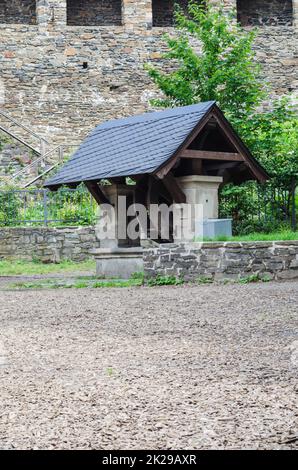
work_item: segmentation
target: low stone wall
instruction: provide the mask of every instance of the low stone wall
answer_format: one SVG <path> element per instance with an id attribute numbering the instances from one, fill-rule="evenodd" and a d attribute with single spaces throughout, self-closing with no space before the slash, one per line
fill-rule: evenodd
<path id="1" fill-rule="evenodd" d="M 10 259 L 14 258 L 31 260 L 36 259 L 45 262 L 58 262 L 64 259 L 76 261 L 83 261 L 91 257 L 91 250 L 95 248 L 99 248 L 99 243 L 96 238 L 94 227 L 45 228 L 0 228 L 0 259 Z"/>
<path id="2" fill-rule="evenodd" d="M 298 279 L 298 241 L 281 241 L 277 242 L 229 242 L 219 243 L 213 242 L 201 243 L 165 244 L 143 250 L 144 269 L 146 277 L 154 277 L 159 274 L 163 276 L 168 275 L 183 276 L 185 280 L 194 281 L 201 277 L 217 280 L 228 279 L 237 279 L 249 276 L 256 273 L 274 279 Z M 75 261 L 84 261 L 92 256 L 92 251 L 96 248 L 100 248 L 100 244 L 95 235 L 95 227 L 69 227 L 65 228 L 39 227 L 30 227 L 26 228 L 0 228 L 0 259 L 11 259 L 15 258 L 32 260 L 37 259 L 46 263 L 58 262 L 64 259 L 69 259 Z"/>
<path id="3" fill-rule="evenodd" d="M 182 276 L 187 280 L 196 280 L 201 277 L 207 277 L 215 280 L 228 279 L 237 279 L 249 276 L 256 273 L 274 279 L 298 279 L 298 241 L 282 241 L 280 242 L 247 242 L 237 243 L 233 242 L 217 243 L 165 244 L 158 247 L 149 249 L 144 252 L 144 268 L 146 277 L 152 277 L 158 275 L 169 275 Z"/>

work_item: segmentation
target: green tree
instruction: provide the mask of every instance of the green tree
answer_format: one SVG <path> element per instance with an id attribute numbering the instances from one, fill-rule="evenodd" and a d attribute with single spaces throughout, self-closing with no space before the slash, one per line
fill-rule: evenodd
<path id="1" fill-rule="evenodd" d="M 189 105 L 203 101 L 215 100 L 255 156 L 273 177 L 272 184 L 287 189 L 289 193 L 288 211 L 292 210 L 292 225 L 296 226 L 295 213 L 295 191 L 297 184 L 297 167 L 298 163 L 297 148 L 297 109 L 290 105 L 290 98 L 285 98 L 275 101 L 269 111 L 259 111 L 268 92 L 260 77 L 260 67 L 254 60 L 253 46 L 257 30 L 244 30 L 236 21 L 233 15 L 227 15 L 223 10 L 223 4 L 214 6 L 207 0 L 200 5 L 191 0 L 187 17 L 178 7 L 175 15 L 177 32 L 173 37 L 165 36 L 168 51 L 163 56 L 171 71 L 165 71 L 152 65 L 147 66 L 148 73 L 163 94 L 163 98 L 153 100 L 154 105 L 164 107 Z M 239 198 L 239 191 L 235 190 Z"/>
<path id="2" fill-rule="evenodd" d="M 215 100 L 231 122 L 235 125 L 250 115 L 262 101 L 265 95 L 264 86 L 259 76 L 260 67 L 255 63 L 252 47 L 256 34 L 255 30 L 245 31 L 235 20 L 233 15 L 224 14 L 222 4 L 215 6 L 208 2 L 201 4 L 190 2 L 188 15 L 183 14 L 182 9 L 176 8 L 175 20 L 178 34 L 173 37 L 166 35 L 165 40 L 169 49 L 163 56 L 170 63 L 174 60 L 174 70 L 166 72 L 151 65 L 146 66 L 150 76 L 164 95 L 163 99 L 153 100 L 155 105 L 165 107 L 188 105 L 203 101 Z M 197 52 L 197 44 L 200 44 L 200 53 Z"/>
<path id="3" fill-rule="evenodd" d="M 296 230 L 296 206 L 295 195 L 298 182 L 298 115 L 296 106 L 292 104 L 290 97 L 284 97 L 281 99 L 273 102 L 272 109 L 266 112 L 256 114 L 246 123 L 242 125 L 242 134 L 248 144 L 261 163 L 265 166 L 272 178 L 271 184 L 276 187 L 284 189 L 288 191 L 288 200 L 285 210 L 289 217 L 291 214 L 292 226 Z"/>

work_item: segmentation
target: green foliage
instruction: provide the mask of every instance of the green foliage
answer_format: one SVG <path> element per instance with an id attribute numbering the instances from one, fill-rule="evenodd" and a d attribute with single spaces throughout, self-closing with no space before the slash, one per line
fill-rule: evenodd
<path id="1" fill-rule="evenodd" d="M 0 226 L 8 226 L 13 225 L 13 221 L 18 220 L 19 216 L 20 204 L 20 199 L 18 194 L 10 190 L 4 192 L 0 191 Z"/>
<path id="2" fill-rule="evenodd" d="M 241 128 L 241 133 L 251 149 L 273 178 L 272 183 L 279 187 L 289 188 L 293 180 L 298 181 L 298 117 L 297 106 L 294 105 L 290 97 L 284 97 L 281 99 L 273 102 L 272 108 L 268 111 L 258 114 L 254 114 L 248 122 L 242 123 Z"/>
<path id="3" fill-rule="evenodd" d="M 236 22 L 235 18 L 223 13 L 223 2 L 216 6 L 207 1 L 200 5 L 191 2 L 187 16 L 178 9 L 176 13 L 176 32 L 173 37 L 165 36 L 168 52 L 163 56 L 170 72 L 164 72 L 151 64 L 147 66 L 149 75 L 163 94 L 163 98 L 152 101 L 154 105 L 166 107 L 188 105 L 203 101 L 215 100 L 257 159 L 267 170 L 273 178 L 271 185 L 288 190 L 288 200 L 286 204 L 286 215 L 292 218 L 292 227 L 295 228 L 295 193 L 298 177 L 298 118 L 297 107 L 291 105 L 291 97 L 284 97 L 273 102 L 272 109 L 265 111 L 260 111 L 264 106 L 264 100 L 268 95 L 268 89 L 260 78 L 260 67 L 254 60 L 253 44 L 257 33 L 256 30 L 245 30 Z M 257 225 L 247 225 L 245 214 L 249 214 L 255 201 L 250 200 L 245 186 L 240 188 L 231 185 L 223 190 L 223 194 L 231 199 L 230 207 L 223 207 L 223 213 L 233 214 L 237 233 L 242 231 L 258 229 Z M 270 230 L 277 228 L 272 226 Z"/>
<path id="4" fill-rule="evenodd" d="M 140 286 L 143 284 L 141 280 L 103 280 L 99 281 L 91 278 L 89 281 L 76 280 L 54 279 L 48 279 L 33 281 L 21 281 L 16 283 L 12 283 L 9 287 L 11 288 L 26 289 L 72 289 L 109 288 L 124 288 Z"/>
<path id="5" fill-rule="evenodd" d="M 247 182 L 237 186 L 232 184 L 228 184 L 222 187 L 219 194 L 219 213 L 222 218 L 233 218 L 233 231 L 235 235 L 245 235 L 254 232 L 274 232 L 289 228 L 290 223 L 289 208 L 289 192 L 284 190 L 276 191 L 273 181 L 265 185 L 259 185 L 255 182 Z"/>
<path id="6" fill-rule="evenodd" d="M 144 279 L 144 272 L 136 272 L 132 274 L 131 279 L 145 280 Z"/>
<path id="7" fill-rule="evenodd" d="M 48 209 L 52 219 L 59 219 L 65 221 L 75 221 L 81 224 L 94 224 L 96 219 L 96 213 L 97 207 L 95 203 L 91 198 L 91 196 L 82 183 L 81 185 L 77 187 L 75 191 L 69 191 L 63 187 L 56 193 L 49 193 L 49 209 Z"/>
<path id="8" fill-rule="evenodd" d="M 96 221 L 98 206 L 84 186 L 80 185 L 75 191 L 62 188 L 55 192 L 47 192 L 45 198 L 43 192 L 35 190 L 19 191 L 15 189 L 3 190 L 0 191 L 0 226 L 13 226 L 34 224 L 39 225 L 43 224 L 45 220 L 54 221 L 49 223 L 57 224 L 57 220 L 61 225 L 68 224 L 93 225 Z"/>
<path id="9" fill-rule="evenodd" d="M 150 287 L 160 286 L 171 285 L 180 285 L 184 283 L 184 280 L 180 278 L 178 278 L 174 276 L 165 276 L 157 275 L 156 277 L 148 279 L 147 281 L 147 285 Z"/>
<path id="10" fill-rule="evenodd" d="M 196 282 L 199 284 L 211 284 L 213 283 L 213 279 L 209 277 L 205 276 L 202 276 L 198 278 Z"/>
<path id="11" fill-rule="evenodd" d="M 229 237 L 223 236 L 219 236 L 213 239 L 204 238 L 204 242 L 225 242 L 229 241 L 236 242 L 243 242 L 266 241 L 298 240 L 298 231 L 294 232 L 288 228 L 283 230 L 274 232 L 275 231 L 269 232 L 252 232 L 246 235 L 241 235 Z M 196 241 L 202 241 L 201 239 Z"/>
<path id="12" fill-rule="evenodd" d="M 238 283 L 243 284 L 255 283 L 260 282 L 268 282 L 272 279 L 270 277 L 266 276 L 262 276 L 262 275 L 258 273 L 255 273 L 248 276 L 240 278 L 238 281 Z"/>
<path id="13" fill-rule="evenodd" d="M 178 8 L 175 15 L 177 32 L 176 37 L 164 36 L 169 50 L 163 57 L 170 63 L 174 62 L 174 70 L 169 73 L 165 73 L 151 65 L 146 66 L 150 76 L 164 95 L 164 99 L 155 100 L 154 104 L 158 106 L 173 106 L 188 105 L 203 101 L 215 100 L 231 121 L 236 122 L 246 119 L 261 102 L 265 94 L 261 79 L 259 77 L 259 67 L 255 62 L 252 47 L 256 34 L 255 30 L 246 31 L 229 15 L 223 14 L 223 3 L 216 7 L 209 3 L 201 5 L 191 2 L 189 8 L 189 15 L 185 16 Z M 201 50 L 198 54 L 195 44 L 201 44 Z"/>

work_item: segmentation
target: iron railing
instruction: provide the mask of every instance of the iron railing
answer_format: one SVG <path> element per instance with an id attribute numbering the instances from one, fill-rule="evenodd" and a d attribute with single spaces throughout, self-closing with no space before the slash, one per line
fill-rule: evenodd
<path id="1" fill-rule="evenodd" d="M 37 225 L 44 226 L 55 224 L 67 225 L 71 224 L 80 225 L 89 225 L 95 223 L 97 210 L 97 205 L 89 192 L 83 186 L 76 189 L 61 189 L 55 193 L 45 189 L 0 191 L 0 227 Z"/>
<path id="2" fill-rule="evenodd" d="M 70 154 L 77 146 L 76 144 L 64 144 L 53 147 L 46 139 L 40 136 L 31 129 L 16 120 L 5 112 L 0 109 L 0 129 L 10 137 L 25 146 L 37 156 L 32 162 L 12 175 L 4 175 L 0 183 L 0 187 L 18 184 L 25 189 L 40 180 L 63 162 L 66 154 Z"/>
<path id="3" fill-rule="evenodd" d="M 16 120 L 11 116 L 4 111 L 0 110 L 0 130 L 1 130 L 14 139 L 18 141 L 27 147 L 31 150 L 40 155 L 44 154 L 50 144 L 46 139 L 40 136 L 31 129 Z M 22 131 L 19 133 L 20 129 Z"/>
<path id="4" fill-rule="evenodd" d="M 295 217 L 297 210 L 297 203 L 290 190 L 285 188 L 278 188 L 269 183 L 265 184 L 258 184 L 255 182 L 250 182 L 243 185 L 231 187 L 231 191 L 227 185 L 220 192 L 219 203 L 220 217 L 233 217 L 234 232 L 242 234 L 246 232 L 249 233 L 253 231 L 270 231 L 282 226 L 292 226 L 293 229 L 296 226 Z"/>

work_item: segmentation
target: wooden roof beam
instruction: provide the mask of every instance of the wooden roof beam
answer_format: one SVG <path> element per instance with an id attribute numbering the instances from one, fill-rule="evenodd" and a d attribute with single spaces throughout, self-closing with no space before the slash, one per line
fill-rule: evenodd
<path id="1" fill-rule="evenodd" d="M 173 199 L 174 203 L 181 204 L 187 203 L 186 202 L 186 196 L 182 189 L 181 188 L 177 180 L 171 172 L 169 172 L 162 180 L 162 181 L 168 192 L 169 192 Z"/>
<path id="2" fill-rule="evenodd" d="M 233 161 L 237 161 L 241 162 L 245 160 L 244 159 L 243 156 L 239 153 L 221 152 L 213 151 L 197 150 L 193 150 L 187 149 L 182 151 L 180 156 L 181 158 L 198 159 L 210 160 Z"/>
<path id="3" fill-rule="evenodd" d="M 101 189 L 96 181 L 84 181 L 84 183 L 87 188 L 93 197 L 99 205 L 104 204 L 110 204 L 110 201 L 105 195 Z"/>
<path id="4" fill-rule="evenodd" d="M 208 171 L 218 170 L 227 169 L 232 169 L 238 167 L 238 169 L 240 164 L 241 166 L 243 162 L 230 162 L 214 161 L 214 163 L 212 162 L 209 164 L 206 163 L 205 166 L 205 170 Z"/>

